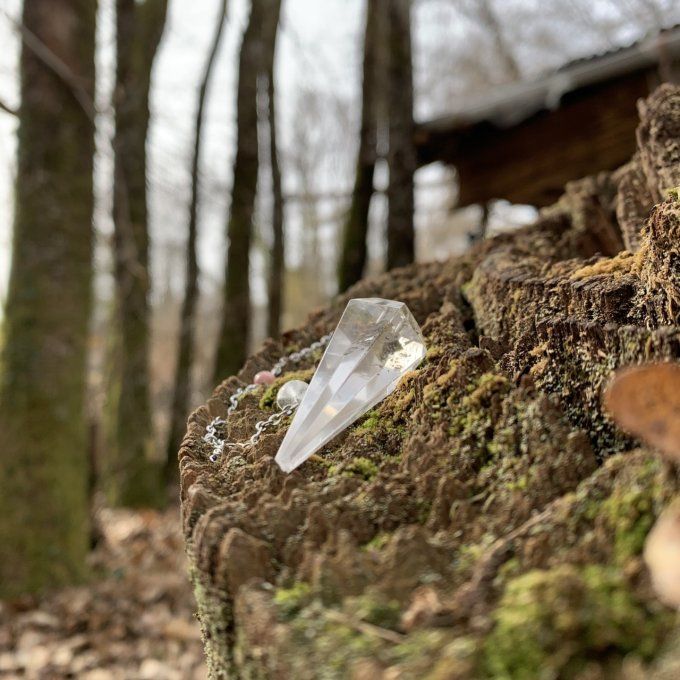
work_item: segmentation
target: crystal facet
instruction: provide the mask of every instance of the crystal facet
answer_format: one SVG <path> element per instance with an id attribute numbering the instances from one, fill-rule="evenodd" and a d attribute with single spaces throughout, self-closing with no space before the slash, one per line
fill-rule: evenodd
<path id="1" fill-rule="evenodd" d="M 278 408 L 283 410 L 289 407 L 296 407 L 301 403 L 309 385 L 305 382 L 300 380 L 290 380 L 283 385 L 278 391 L 276 400 Z"/>
<path id="2" fill-rule="evenodd" d="M 283 471 L 290 472 L 352 423 L 392 392 L 403 375 L 418 365 L 425 355 L 425 344 L 420 328 L 404 303 L 376 298 L 351 299 L 344 312 L 276 456 L 276 461 Z"/>

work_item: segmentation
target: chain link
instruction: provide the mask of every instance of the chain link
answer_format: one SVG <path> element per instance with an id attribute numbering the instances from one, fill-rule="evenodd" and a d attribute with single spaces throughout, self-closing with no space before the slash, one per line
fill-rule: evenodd
<path id="1" fill-rule="evenodd" d="M 227 411 L 227 415 L 232 415 L 238 407 L 239 401 L 241 397 L 255 390 L 259 385 L 252 383 L 246 386 L 238 388 L 229 398 L 229 406 Z"/>
<path id="2" fill-rule="evenodd" d="M 294 404 L 274 413 L 266 419 L 256 423 L 255 432 L 246 443 L 228 442 L 217 434 L 217 429 L 226 426 L 226 420 L 220 417 L 216 417 L 208 424 L 203 440 L 211 446 L 213 450 L 208 460 L 215 463 L 224 452 L 225 448 L 234 449 L 244 452 L 256 445 L 259 441 L 264 431 L 275 425 L 279 425 L 284 418 L 293 414 L 296 408 Z M 310 356 L 316 351 L 326 346 L 331 338 L 332 334 L 328 334 L 306 347 L 279 359 L 271 369 L 271 373 L 277 377 L 281 375 L 285 366 L 298 363 Z M 227 416 L 231 415 L 236 411 L 241 398 L 257 389 L 259 385 L 253 383 L 238 388 L 229 398 L 229 406 L 227 410 Z"/>
<path id="3" fill-rule="evenodd" d="M 280 358 L 274 365 L 270 371 L 277 377 L 282 373 L 284 367 L 289 363 L 298 363 L 312 354 L 317 350 L 323 348 L 329 341 L 332 334 L 327 334 L 307 347 L 292 353 L 286 357 Z"/>
<path id="4" fill-rule="evenodd" d="M 248 448 L 255 446 L 259 441 L 264 431 L 275 425 L 279 425 L 284 418 L 293 414 L 297 407 L 291 404 L 280 411 L 273 414 L 268 418 L 266 420 L 260 421 L 256 424 L 256 429 L 255 433 L 248 442 Z"/>

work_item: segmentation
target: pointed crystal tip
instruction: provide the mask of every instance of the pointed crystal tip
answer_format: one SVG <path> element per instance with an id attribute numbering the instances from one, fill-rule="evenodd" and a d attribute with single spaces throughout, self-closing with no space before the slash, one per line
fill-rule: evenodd
<path id="1" fill-rule="evenodd" d="M 292 471 L 319 449 L 392 392 L 403 375 L 418 365 L 425 355 L 425 343 L 419 327 L 405 303 L 377 298 L 359 298 L 350 300 L 335 331 L 276 456 L 276 461 L 284 472 Z"/>

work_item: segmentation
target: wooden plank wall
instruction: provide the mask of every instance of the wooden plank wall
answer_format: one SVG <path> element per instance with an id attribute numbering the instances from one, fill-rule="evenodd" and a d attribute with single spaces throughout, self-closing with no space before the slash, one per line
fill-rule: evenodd
<path id="1" fill-rule="evenodd" d="M 635 150 L 635 131 L 638 121 L 636 101 L 648 94 L 654 83 L 656 70 L 646 69 L 571 92 L 563 97 L 560 107 L 553 111 L 541 111 L 515 126 L 504 129 L 489 123 L 478 123 L 464 130 L 448 131 L 429 129 L 424 125 L 418 128 L 416 138 L 420 165 L 440 160 L 456 167 L 460 181 L 460 206 L 501 198 L 512 202 L 543 206 L 551 204 L 562 193 L 565 182 L 604 170 L 611 170 L 627 162 Z"/>

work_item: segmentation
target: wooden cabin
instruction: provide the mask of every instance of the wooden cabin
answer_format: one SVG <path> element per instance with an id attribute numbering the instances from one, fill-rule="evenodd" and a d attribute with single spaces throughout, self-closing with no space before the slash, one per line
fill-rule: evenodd
<path id="1" fill-rule="evenodd" d="M 418 124 L 416 130 L 416 144 L 420 166 L 439 161 L 456 167 L 460 185 L 459 205 L 485 204 L 494 199 L 505 199 L 513 203 L 543 206 L 554 202 L 568 181 L 603 170 L 611 170 L 627 162 L 635 150 L 635 129 L 638 123 L 637 100 L 647 95 L 660 81 L 677 79 L 680 56 L 680 26 L 626 48 L 570 63 L 557 71 L 534 81 L 519 82 L 495 88 L 493 92 L 471 101 L 452 114 Z"/>

